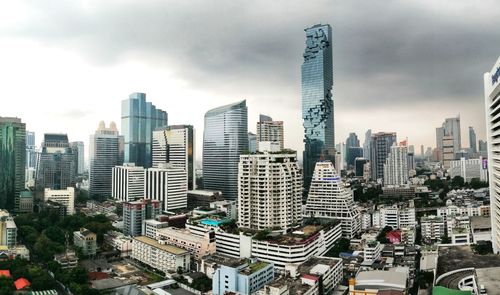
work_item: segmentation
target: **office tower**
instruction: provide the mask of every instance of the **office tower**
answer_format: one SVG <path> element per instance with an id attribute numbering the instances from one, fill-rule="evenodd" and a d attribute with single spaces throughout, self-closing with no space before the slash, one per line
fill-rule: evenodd
<path id="1" fill-rule="evenodd" d="M 27 131 L 26 132 L 26 169 L 33 168 L 37 167 L 36 166 L 36 160 L 37 156 L 36 153 L 35 132 Z"/>
<path id="2" fill-rule="evenodd" d="M 148 219 L 154 219 L 161 214 L 161 201 L 155 200 L 139 200 L 135 201 L 128 201 L 123 203 L 123 225 L 124 223 L 123 234 L 133 236 L 138 236 L 142 235 L 143 229 L 143 222 Z"/>
<path id="3" fill-rule="evenodd" d="M 163 211 L 170 212 L 176 209 L 182 209 L 187 208 L 187 186 L 188 178 L 187 171 L 182 167 L 177 167 L 170 164 L 163 164 L 155 168 L 150 168 L 145 171 L 144 182 L 144 197 L 147 199 L 158 200 L 162 202 Z"/>
<path id="4" fill-rule="evenodd" d="M 390 147 L 390 152 L 387 157 L 384 166 L 384 185 L 389 185 L 400 186 L 406 184 L 408 181 L 408 154 L 406 146 L 398 146 L 394 145 Z"/>
<path id="5" fill-rule="evenodd" d="M 360 230 L 360 225 L 359 212 L 356 208 L 351 190 L 346 188 L 340 177 L 337 173 L 332 163 L 328 161 L 316 163 L 315 169 L 308 196 L 306 204 L 306 208 L 305 215 L 312 217 L 329 218 L 341 221 L 342 233 L 343 237 L 350 239 Z"/>
<path id="6" fill-rule="evenodd" d="M 371 165 L 370 167 L 372 180 L 384 179 L 384 165 L 388 156 L 390 152 L 390 148 L 396 143 L 396 133 L 394 132 L 386 133 L 388 132 L 380 132 L 372 135 L 371 139 L 370 152 L 370 161 Z"/>
<path id="7" fill-rule="evenodd" d="M 360 146 L 360 142 L 356 134 L 357 133 L 349 133 L 349 135 L 347 139 L 346 140 L 346 148 L 354 147 L 358 147 Z"/>
<path id="8" fill-rule="evenodd" d="M 203 148 L 203 179 L 204 189 L 213 190 L 220 190 L 225 198 L 231 200 L 236 200 L 238 193 L 238 165 L 240 158 L 240 154 L 248 150 L 248 112 L 245 100 L 239 102 L 219 107 L 208 111 L 205 115 L 205 122 Z"/>
<path id="9" fill-rule="evenodd" d="M 332 93 L 333 83 L 332 29 L 330 25 L 323 25 L 319 24 L 306 29 L 306 46 L 303 56 L 304 60 L 301 68 L 302 114 L 304 130 L 304 143 L 303 164 L 304 186 L 306 192 L 309 188 L 310 182 L 314 171 L 316 162 L 323 160 L 335 160 L 334 141 L 334 105 Z"/>
<path id="10" fill-rule="evenodd" d="M 420 154 L 422 158 L 425 156 L 424 151 L 424 145 L 421 145 L 420 150 Z"/>
<path id="11" fill-rule="evenodd" d="M 363 157 L 363 148 L 361 147 L 349 147 L 347 151 L 348 151 L 347 155 L 348 155 L 346 160 L 348 168 L 354 168 L 355 160 L 356 158 Z"/>
<path id="12" fill-rule="evenodd" d="M 74 205 L 75 195 L 75 191 L 74 187 L 68 187 L 65 189 L 55 189 L 45 188 L 44 193 L 44 203 L 51 201 L 59 204 L 65 207 L 66 210 L 65 215 L 73 215 L 75 212 Z"/>
<path id="13" fill-rule="evenodd" d="M 414 154 L 415 153 L 415 149 L 414 145 L 409 145 L 408 148 L 408 153 L 410 153 Z"/>
<path id="14" fill-rule="evenodd" d="M 4 117 L 0 117 L 0 208 L 11 210 L 18 208 L 18 198 L 21 191 L 24 190 L 25 183 L 26 149 L 26 129 L 25 124 L 18 118 Z"/>
<path id="15" fill-rule="evenodd" d="M 184 168 L 187 173 L 188 189 L 191 190 L 195 189 L 196 182 L 195 167 L 194 163 L 195 159 L 195 131 L 192 125 L 170 125 L 172 126 L 158 128 L 157 130 L 153 131 L 153 153 L 152 162 L 153 168 L 157 168 L 164 164 L 171 164 L 172 166 Z"/>
<path id="16" fill-rule="evenodd" d="M 57 190 L 64 189 L 75 185 L 76 169 L 77 162 L 74 151 L 69 144 L 68 138 L 66 134 L 52 134 L 48 133 L 44 135 L 44 140 L 42 143 L 37 166 L 36 179 L 36 186 L 38 190 L 42 191 L 46 188 Z"/>
<path id="17" fill-rule="evenodd" d="M 407 155 L 407 165 L 408 171 L 415 170 L 415 156 L 413 152 L 408 152 Z"/>
<path id="18" fill-rule="evenodd" d="M 461 150 L 461 142 L 460 119 L 460 115 L 455 118 L 446 118 L 444 122 L 441 127 L 436 128 L 436 145 L 441 155 L 442 161 L 444 161 L 443 152 L 443 142 L 445 139 L 448 140 L 452 139 L 453 143 L 453 159 L 455 159 L 455 155 Z M 449 141 L 447 145 L 449 146 Z"/>
<path id="19" fill-rule="evenodd" d="M 257 135 L 251 132 L 248 132 L 248 145 L 249 149 L 248 149 L 250 153 L 255 153 L 257 150 Z"/>
<path id="20" fill-rule="evenodd" d="M 371 129 L 368 129 L 365 134 L 365 140 L 363 146 L 363 155 L 369 162 L 370 160 L 371 151 L 370 153 L 371 140 L 371 137 L 372 133 Z"/>
<path id="21" fill-rule="evenodd" d="M 124 166 L 119 166 L 113 167 L 112 172 L 112 184 L 111 197 L 114 199 L 124 201 L 133 201 L 144 197 L 144 168 L 131 163 L 124 163 Z"/>
<path id="22" fill-rule="evenodd" d="M 482 140 L 479 140 L 478 145 L 479 153 L 481 157 L 486 158 L 488 157 L 488 151 L 487 142 Z"/>
<path id="23" fill-rule="evenodd" d="M 446 169 L 450 168 L 450 162 L 454 160 L 455 158 L 454 140 L 453 136 L 444 136 L 442 141 L 441 158 L 441 162 L 443 163 L 443 167 Z"/>
<path id="24" fill-rule="evenodd" d="M 264 150 L 263 154 L 241 155 L 239 164 L 238 199 L 238 226 L 257 230 L 278 228 L 284 230 L 288 229 L 301 223 L 302 219 L 301 209 L 302 201 L 302 177 L 295 152 L 284 151 L 281 153 L 270 153 Z"/>
<path id="25" fill-rule="evenodd" d="M 497 189 L 500 185 L 500 173 L 494 168 L 500 161 L 500 145 L 497 144 L 497 131 L 499 123 L 497 121 L 497 115 L 500 111 L 500 104 L 498 103 L 500 98 L 500 56 L 490 72 L 484 74 L 485 109 L 486 119 L 487 140 L 488 145 L 486 148 L 486 142 L 479 140 L 479 149 L 481 153 L 487 150 L 487 154 L 489 170 L 489 184 L 491 208 L 491 220 L 492 240 L 493 252 L 498 254 L 500 250 L 500 194 Z"/>
<path id="26" fill-rule="evenodd" d="M 121 110 L 121 123 L 122 133 L 124 137 L 124 162 L 129 163 L 134 163 L 138 166 L 142 166 L 146 168 L 151 167 L 152 155 L 152 131 L 159 127 L 167 126 L 168 118 L 167 112 L 157 108 L 150 102 L 146 102 L 146 93 L 131 93 L 129 98 L 122 101 Z"/>
<path id="27" fill-rule="evenodd" d="M 369 163 L 370 162 L 366 159 L 361 157 L 359 157 L 355 159 L 354 169 L 355 171 L 355 176 L 358 177 L 363 177 L 364 175 L 364 170 L 365 164 Z"/>
<path id="28" fill-rule="evenodd" d="M 76 158 L 76 172 L 75 170 L 76 175 L 82 175 L 85 171 L 85 158 L 84 143 L 81 141 L 77 141 L 75 142 L 71 142 L 70 145 Z"/>
<path id="29" fill-rule="evenodd" d="M 278 142 L 281 150 L 284 149 L 284 136 L 283 121 L 273 121 L 271 117 L 261 114 L 259 118 L 259 122 L 257 122 L 257 149 L 260 142 Z"/>
<path id="30" fill-rule="evenodd" d="M 363 156 L 362 151 L 360 155 L 357 149 L 353 149 L 353 150 L 356 154 L 355 156 L 351 155 L 351 148 L 358 148 L 360 145 L 359 139 L 355 133 L 350 133 L 347 139 L 346 140 L 345 147 L 346 145 L 346 151 L 345 160 L 347 164 L 348 168 L 349 168 L 353 167 L 354 163 L 354 159 L 359 156 Z"/>
<path id="31" fill-rule="evenodd" d="M 478 154 L 477 153 L 477 143 L 476 134 L 474 128 L 471 126 L 469 126 L 469 142 L 470 152 L 474 155 Z"/>
<path id="32" fill-rule="evenodd" d="M 102 120 L 94 134 L 90 136 L 90 152 L 89 191 L 90 195 L 101 199 L 105 199 L 111 196 L 112 183 L 112 176 L 113 168 L 123 164 L 124 150 L 124 138 L 119 133 L 114 122 L 111 122 L 109 128 L 106 128 L 105 124 Z"/>

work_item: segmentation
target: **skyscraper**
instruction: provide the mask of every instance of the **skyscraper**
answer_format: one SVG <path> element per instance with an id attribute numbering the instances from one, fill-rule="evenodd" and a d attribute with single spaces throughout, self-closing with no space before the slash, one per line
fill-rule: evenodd
<path id="1" fill-rule="evenodd" d="M 485 109 L 487 138 L 487 146 L 489 173 L 489 185 L 491 208 L 491 218 L 492 240 L 493 252 L 498 254 L 500 250 L 500 194 L 497 189 L 500 185 L 500 172 L 494 167 L 499 165 L 500 161 L 500 146 L 497 137 L 499 123 L 497 119 L 497 114 L 500 113 L 500 82 L 500 57 L 499 57 L 490 72 L 484 74 Z M 480 143 L 480 151 L 481 149 L 481 141 Z"/>
<path id="2" fill-rule="evenodd" d="M 447 141 L 451 138 L 453 142 L 453 158 L 455 158 L 455 155 L 461 151 L 461 141 L 460 120 L 460 116 L 452 118 L 446 118 L 441 127 L 436 128 L 436 145 L 440 153 L 441 160 L 443 153 L 443 141 L 446 136 Z"/>
<path id="3" fill-rule="evenodd" d="M 26 129 L 25 124 L 18 118 L 4 117 L 0 117 L 0 208 L 9 210 L 18 209 L 19 194 L 24 189 L 25 179 L 26 143 Z"/>
<path id="4" fill-rule="evenodd" d="M 471 126 L 469 126 L 469 142 L 470 152 L 474 155 L 478 154 L 477 153 L 477 140 L 475 131 L 473 127 Z"/>
<path id="5" fill-rule="evenodd" d="M 248 140 L 249 152 L 251 153 L 255 153 L 257 150 L 257 135 L 251 132 L 248 132 Z"/>
<path id="6" fill-rule="evenodd" d="M 171 164 L 166 164 L 162 163 L 156 168 L 150 168 L 145 171 L 144 182 L 144 197 L 147 199 L 158 200 L 162 202 L 164 212 L 165 211 L 170 211 L 177 209 L 187 208 L 187 172 L 183 166 L 175 166 Z"/>
<path id="7" fill-rule="evenodd" d="M 45 133 L 41 147 L 41 151 L 38 158 L 36 173 L 36 186 L 39 191 L 43 191 L 46 187 L 53 190 L 62 190 L 75 185 L 75 181 L 77 160 L 73 151 L 69 144 L 68 138 L 66 134 L 57 134 Z"/>
<path id="8" fill-rule="evenodd" d="M 77 160 L 76 161 L 77 165 L 76 169 L 76 173 L 77 175 L 81 175 L 84 173 L 85 169 L 85 153 L 84 142 L 80 141 L 75 141 L 77 142 L 71 142 L 70 145 L 72 148 Z"/>
<path id="9" fill-rule="evenodd" d="M 35 136 L 35 132 L 26 131 L 26 168 L 35 168 L 36 166 L 36 149 Z"/>
<path id="10" fill-rule="evenodd" d="M 163 164 L 169 163 L 173 166 L 182 168 L 186 170 L 188 177 L 188 190 L 194 190 L 196 182 L 195 167 L 194 163 L 195 159 L 195 131 L 192 125 L 173 125 L 166 127 L 161 127 L 153 131 L 153 146 L 152 167 L 157 168 Z"/>
<path id="11" fill-rule="evenodd" d="M 346 151 L 345 160 L 347 164 L 348 168 L 352 168 L 354 165 L 354 161 L 356 157 L 362 157 L 363 155 L 363 149 L 361 149 L 361 153 L 358 149 L 356 149 L 360 147 L 360 143 L 356 133 L 350 133 L 347 139 L 346 140 L 346 145 L 345 143 Z M 353 148 L 355 149 L 350 149 Z"/>
<path id="12" fill-rule="evenodd" d="M 238 226 L 240 227 L 260 230 L 265 229 L 279 228 L 285 230 L 301 223 L 302 219 L 301 209 L 302 203 L 302 177 L 295 152 L 284 151 L 281 153 L 273 153 L 265 152 L 257 154 L 247 155 L 241 155 L 239 165 L 238 200 Z"/>
<path id="13" fill-rule="evenodd" d="M 313 217 L 328 218 L 339 220 L 341 221 L 342 233 L 343 237 L 348 238 L 353 238 L 356 233 L 360 231 L 360 225 L 359 212 L 356 208 L 351 190 L 346 188 L 339 175 L 336 171 L 332 163 L 328 161 L 316 163 L 314 174 L 311 184 L 306 204 L 306 210 L 305 215 Z"/>
<path id="14" fill-rule="evenodd" d="M 396 144 L 396 133 L 379 132 L 372 135 L 371 142 L 370 151 L 371 153 L 370 158 L 372 179 L 375 180 L 384 178 L 384 165 L 389 154 L 392 145 Z"/>
<path id="15" fill-rule="evenodd" d="M 239 102 L 219 107 L 208 111 L 205 115 L 203 147 L 203 179 L 204 189 L 222 191 L 224 198 L 232 200 L 236 200 L 238 193 L 238 165 L 240 158 L 240 154 L 248 150 L 248 112 L 245 100 Z"/>
<path id="16" fill-rule="evenodd" d="M 302 93 L 302 114 L 304 130 L 304 148 L 303 159 L 304 189 L 308 190 L 315 166 L 316 162 L 323 159 L 335 161 L 334 140 L 334 104 L 332 95 L 333 81 L 332 31 L 331 26 L 318 24 L 306 29 L 306 46 L 303 56 L 304 60 L 301 67 Z"/>
<path id="17" fill-rule="evenodd" d="M 370 151 L 371 141 L 371 137 L 372 133 L 371 129 L 368 129 L 365 134 L 365 140 L 363 144 L 363 148 L 364 158 L 365 158 L 370 161 L 370 157 L 371 153 Z"/>
<path id="18" fill-rule="evenodd" d="M 120 136 L 118 131 L 114 122 L 111 122 L 109 128 L 106 128 L 105 123 L 101 121 L 95 133 L 90 136 L 90 161 L 89 184 L 89 191 L 90 195 L 102 199 L 111 197 L 112 183 L 112 176 L 113 168 L 123 164 L 124 142 L 123 136 Z"/>
<path id="19" fill-rule="evenodd" d="M 283 121 L 273 121 L 271 117 L 264 115 L 260 115 L 259 120 L 257 123 L 257 149 L 260 142 L 278 142 L 280 145 L 280 149 L 284 149 L 284 138 Z"/>
<path id="20" fill-rule="evenodd" d="M 140 199 L 144 197 L 144 181 L 145 171 L 143 167 L 137 166 L 132 163 L 124 163 L 124 166 L 117 166 L 113 168 L 112 173 L 112 185 L 111 198 L 122 201 L 132 201 Z"/>
<path id="21" fill-rule="evenodd" d="M 408 160 L 408 152 L 406 146 L 398 146 L 394 145 L 390 147 L 390 152 L 387 157 L 384 166 L 384 185 L 391 185 L 400 186 L 406 184 L 408 180 Z"/>
<path id="22" fill-rule="evenodd" d="M 124 139 L 124 162 L 129 163 L 134 163 L 138 166 L 142 166 L 148 168 L 152 166 L 152 133 L 156 128 L 166 126 L 168 121 L 167 113 L 161 109 L 157 109 L 151 102 L 146 102 L 146 93 L 132 93 L 129 98 L 122 101 L 121 112 L 121 118 L 122 122 L 121 126 Z"/>

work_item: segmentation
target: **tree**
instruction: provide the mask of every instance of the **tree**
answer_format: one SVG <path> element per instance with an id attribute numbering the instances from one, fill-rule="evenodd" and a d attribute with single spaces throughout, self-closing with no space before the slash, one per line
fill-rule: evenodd
<path id="1" fill-rule="evenodd" d="M 391 226 L 385 226 L 377 236 L 376 240 L 383 244 L 389 243 L 388 239 L 386 237 L 387 233 L 393 230 Z"/>
<path id="2" fill-rule="evenodd" d="M 40 267 L 38 266 L 34 266 L 29 270 L 29 274 L 31 278 L 30 283 L 31 281 L 31 288 L 36 291 L 47 290 L 56 288 L 56 284 L 54 279 L 44 270 Z"/>
<path id="3" fill-rule="evenodd" d="M 43 234 L 37 239 L 37 241 L 34 246 L 34 251 L 42 260 L 47 262 L 53 259 L 54 254 L 63 252 L 64 250 L 64 246 L 58 243 L 52 241 Z"/>
<path id="4" fill-rule="evenodd" d="M 452 178 L 451 183 L 452 187 L 457 188 L 461 188 L 463 187 L 465 182 L 463 177 L 456 175 L 458 176 L 453 177 L 453 180 Z"/>
<path id="5" fill-rule="evenodd" d="M 326 256 L 331 257 L 339 257 L 340 253 L 343 252 L 349 251 L 350 246 L 350 242 L 349 240 L 345 238 L 341 238 L 341 239 L 337 241 L 331 249 L 327 252 Z"/>
<path id="6" fill-rule="evenodd" d="M 86 269 L 81 266 L 77 266 L 71 270 L 70 277 L 72 281 L 78 284 L 85 284 L 88 282 L 88 278 Z"/>
<path id="7" fill-rule="evenodd" d="M 13 280 L 4 276 L 0 276 L 0 295 L 9 295 L 14 294 L 15 289 Z"/>
<path id="8" fill-rule="evenodd" d="M 49 227 L 43 231 L 43 234 L 45 234 L 45 236 L 54 242 L 56 242 L 63 245 L 66 243 L 65 233 L 60 227 L 56 226 L 51 226 Z"/>
<path id="9" fill-rule="evenodd" d="M 473 189 L 477 189 L 485 187 L 488 187 L 488 183 L 486 182 L 481 181 L 479 178 L 472 178 L 470 182 L 470 187 Z"/>
<path id="10" fill-rule="evenodd" d="M 28 225 L 24 225 L 19 227 L 19 231 L 18 236 L 20 240 L 29 245 L 34 245 L 39 236 L 39 232 L 33 227 Z"/>

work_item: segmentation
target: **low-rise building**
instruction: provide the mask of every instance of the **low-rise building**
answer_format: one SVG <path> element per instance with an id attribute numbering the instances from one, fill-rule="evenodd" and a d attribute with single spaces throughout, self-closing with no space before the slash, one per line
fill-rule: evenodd
<path id="1" fill-rule="evenodd" d="M 73 215 L 75 212 L 74 205 L 75 195 L 75 191 L 74 187 L 67 187 L 66 189 L 58 190 L 54 190 L 49 188 L 45 188 L 44 195 L 44 202 L 52 201 L 60 204 L 66 207 L 66 215 Z"/>
<path id="2" fill-rule="evenodd" d="M 445 224 L 443 216 L 436 216 L 432 215 L 430 216 L 425 216 L 421 218 L 421 232 L 423 241 L 427 243 L 431 243 L 440 242 L 442 237 L 445 236 L 446 232 Z"/>
<path id="3" fill-rule="evenodd" d="M 12 216 L 10 216 L 9 212 L 5 210 L 0 210 L 0 246 L 5 246 L 9 248 L 16 246 L 17 242 L 17 227 Z"/>
<path id="4" fill-rule="evenodd" d="M 131 255 L 132 249 L 132 243 L 133 239 L 129 236 L 127 236 L 120 232 L 114 231 L 108 231 L 104 236 L 104 242 L 112 248 L 118 251 L 120 251 L 120 256 L 123 257 L 127 257 Z"/>
<path id="5" fill-rule="evenodd" d="M 156 235 L 157 239 L 163 243 L 176 246 L 191 252 L 191 253 L 195 259 L 199 259 L 204 256 L 215 253 L 216 251 L 215 233 L 212 231 L 204 233 L 203 236 L 197 235 L 186 229 L 180 229 L 172 227 L 158 229 Z"/>
<path id="6" fill-rule="evenodd" d="M 75 246 L 81 248 L 84 255 L 95 255 L 97 250 L 97 238 L 96 234 L 85 228 L 80 228 L 80 230 L 73 233 L 73 237 L 74 243 Z"/>
<path id="7" fill-rule="evenodd" d="M 379 270 L 375 270 L 371 271 L 365 271 L 358 273 L 355 279 L 349 279 L 349 295 L 370 295 L 381 294 L 381 291 L 393 291 L 390 293 L 383 293 L 386 294 L 406 294 L 407 288 L 408 275 L 407 273 L 391 270 L 387 271 Z"/>
<path id="8" fill-rule="evenodd" d="M 364 260 L 367 262 L 373 262 L 379 259 L 380 259 L 383 247 L 381 243 L 377 241 L 373 241 L 366 244 L 363 249 L 364 255 Z"/>
<path id="9" fill-rule="evenodd" d="M 211 202 L 222 201 L 226 200 L 222 197 L 222 192 L 218 191 L 208 190 L 188 190 L 187 195 L 188 209 L 192 210 L 193 209 L 199 207 L 209 207 Z"/>
<path id="10" fill-rule="evenodd" d="M 179 269 L 186 271 L 190 269 L 190 256 L 189 252 L 176 246 L 168 245 L 162 242 L 143 236 L 138 236 L 133 239 L 132 246 L 132 258 L 150 266 L 165 273 L 177 271 Z"/>
<path id="11" fill-rule="evenodd" d="M 62 269 L 70 269 L 76 267 L 78 264 L 78 257 L 74 251 L 66 251 L 65 253 L 59 254 L 54 255 L 54 261 L 56 261 L 60 265 Z"/>

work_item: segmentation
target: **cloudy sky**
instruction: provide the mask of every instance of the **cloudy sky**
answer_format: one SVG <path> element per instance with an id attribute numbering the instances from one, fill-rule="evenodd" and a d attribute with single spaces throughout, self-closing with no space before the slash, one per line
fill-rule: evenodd
<path id="1" fill-rule="evenodd" d="M 463 145 L 468 146 L 467 126 L 474 126 L 480 139 L 485 137 L 482 75 L 492 67 L 500 53 L 500 2 L 495 0 L 469 1 L 247 1 L 240 0 L 214 1 L 117 0 L 111 1 L 95 0 L 25 1 L 17 0 L 0 3 L 0 116 L 19 116 L 27 123 L 27 128 L 36 132 L 38 144 L 44 132 L 65 132 L 72 141 L 81 140 L 87 143 L 89 135 L 95 131 L 100 120 L 120 122 L 120 101 L 133 92 L 145 92 L 149 101 L 168 111 L 170 124 L 192 123 L 197 129 L 199 159 L 201 155 L 204 112 L 212 108 L 246 98 L 249 108 L 249 130 L 254 131 L 258 114 L 263 113 L 285 122 L 286 146 L 303 151 L 300 102 L 300 68 L 305 39 L 303 29 L 317 23 L 331 23 L 334 33 L 334 89 L 336 142 L 344 141 L 349 132 L 356 132 L 362 141 L 368 127 L 375 131 L 397 131 L 399 140 L 408 137 L 410 144 L 435 146 L 435 127 L 440 125 L 445 117 L 461 116 Z"/>

